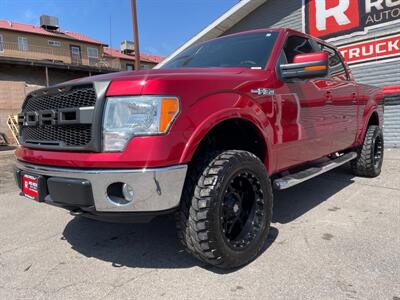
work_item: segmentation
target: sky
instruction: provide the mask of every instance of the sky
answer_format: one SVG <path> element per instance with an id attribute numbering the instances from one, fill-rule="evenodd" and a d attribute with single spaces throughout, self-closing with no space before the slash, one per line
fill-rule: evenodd
<path id="1" fill-rule="evenodd" d="M 100 40 L 118 49 L 121 40 L 133 40 L 131 17 L 130 0 L 0 0 L 0 19 L 4 19 L 17 22 L 39 25 L 39 16 L 45 14 L 58 17 L 61 29 L 68 31 L 73 31 L 85 34 L 93 38 Z M 148 53 L 166 56 L 208 25 L 237 3 L 239 0 L 137 0 L 140 46 L 141 51 Z"/>

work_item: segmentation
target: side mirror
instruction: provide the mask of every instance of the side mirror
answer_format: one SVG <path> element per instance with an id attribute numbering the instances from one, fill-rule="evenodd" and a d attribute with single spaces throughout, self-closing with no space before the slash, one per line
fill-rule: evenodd
<path id="1" fill-rule="evenodd" d="M 328 72 L 328 52 L 314 52 L 316 53 L 299 54 L 294 57 L 293 63 L 289 64 L 280 64 L 281 77 L 285 79 L 296 78 L 300 78 L 321 77 L 326 76 Z"/>

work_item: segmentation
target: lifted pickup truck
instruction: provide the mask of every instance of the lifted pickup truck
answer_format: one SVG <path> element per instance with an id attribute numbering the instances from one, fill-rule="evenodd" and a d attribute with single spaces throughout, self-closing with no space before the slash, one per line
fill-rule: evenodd
<path id="1" fill-rule="evenodd" d="M 17 149 L 16 180 L 24 195 L 38 201 L 62 207 L 77 215 L 104 220 L 132 222 L 145 221 L 160 214 L 175 213 L 179 239 L 189 252 L 201 260 L 222 268 L 238 267 L 247 263 L 256 257 L 266 240 L 272 216 L 273 189 L 283 190 L 350 161 L 355 175 L 374 177 L 380 175 L 383 158 L 383 95 L 379 88 L 356 83 L 341 55 L 333 46 L 305 34 L 288 29 L 263 29 L 226 36 L 195 45 L 166 61 L 154 70 L 115 73 L 86 78 L 36 91 L 27 96 L 19 116 L 21 147 Z"/>

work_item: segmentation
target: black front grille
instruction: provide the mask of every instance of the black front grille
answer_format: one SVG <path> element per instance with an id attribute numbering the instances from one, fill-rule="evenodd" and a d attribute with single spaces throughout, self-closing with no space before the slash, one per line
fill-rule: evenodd
<path id="1" fill-rule="evenodd" d="M 51 125 L 47 124 L 46 125 L 28 126 L 20 126 L 20 136 L 22 144 L 29 147 L 52 148 L 67 150 L 69 149 L 74 150 L 80 149 L 85 150 L 94 149 L 90 145 L 93 140 L 92 133 L 93 135 L 92 124 Z M 96 105 L 97 98 L 95 88 L 91 85 L 79 85 L 81 86 L 66 87 L 64 88 L 46 90 L 35 92 L 26 98 L 22 110 L 23 113 L 44 111 L 45 110 L 53 110 L 57 112 L 59 109 L 70 108 L 92 107 Z"/>
<path id="2" fill-rule="evenodd" d="M 27 99 L 26 100 L 23 107 L 23 112 L 27 112 L 50 109 L 70 108 L 83 107 L 87 107 L 94 106 L 96 102 L 96 93 L 93 87 L 89 86 L 84 87 L 75 88 L 65 92 L 59 92 L 55 94 L 47 95 L 34 96 Z"/>
<path id="3" fill-rule="evenodd" d="M 22 134 L 24 138 L 25 144 L 30 145 L 55 145 L 55 146 L 64 144 L 66 146 L 74 146 L 74 147 L 86 145 L 91 141 L 91 124 L 86 124 L 84 125 L 54 126 L 32 127 L 26 127 L 22 128 Z"/>

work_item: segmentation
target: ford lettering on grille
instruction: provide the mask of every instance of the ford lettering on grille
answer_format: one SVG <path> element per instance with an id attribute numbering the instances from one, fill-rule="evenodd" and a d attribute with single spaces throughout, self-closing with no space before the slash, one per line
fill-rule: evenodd
<path id="1" fill-rule="evenodd" d="M 57 126 L 79 124 L 91 124 L 93 120 L 94 107 L 86 107 L 84 108 L 67 108 L 56 110 L 55 109 L 49 110 L 44 110 L 28 112 L 18 114 L 18 122 L 19 126 L 37 127 L 38 126 L 49 126 L 47 125 Z"/>
<path id="2" fill-rule="evenodd" d="M 92 84 L 86 84 L 72 86 L 58 87 L 36 91 L 29 95 L 25 101 L 21 112 L 18 116 L 18 122 L 20 129 L 20 143 L 28 147 L 48 149 L 99 151 L 99 140 L 97 137 L 94 125 L 95 121 L 95 108 L 97 101 L 97 96 L 95 88 Z"/>

